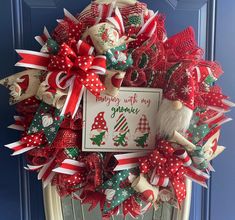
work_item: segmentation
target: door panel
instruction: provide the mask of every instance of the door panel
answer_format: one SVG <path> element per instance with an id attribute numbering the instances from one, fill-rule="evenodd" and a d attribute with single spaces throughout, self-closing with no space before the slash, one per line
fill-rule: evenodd
<path id="1" fill-rule="evenodd" d="M 1 78 L 12 73 L 18 71 L 12 66 L 18 60 L 13 48 L 20 48 L 37 50 L 41 49 L 33 37 L 41 33 L 45 24 L 50 32 L 56 25 L 56 19 L 63 18 L 63 8 L 67 9 L 74 14 L 81 11 L 91 1 L 87 0 L 34 0 L 2 0 L 0 8 L 0 23 L 3 28 L 1 37 L 0 46 L 1 52 L 5 54 L 1 57 L 2 61 L 0 67 Z M 2 176 L 0 183 L 0 200 L 1 204 L 0 209 L 1 213 L 4 213 L 4 220 L 28 220 L 26 219 L 40 220 L 44 219 L 41 185 L 37 180 L 35 176 L 23 170 L 24 160 L 19 157 L 11 158 L 9 150 L 2 148 L 0 155 L 1 166 L 0 167 Z M 201 0 L 144 0 L 152 10 L 158 10 L 166 15 L 166 25 L 169 36 L 176 33 L 190 25 L 194 27 L 200 47 L 206 48 L 206 40 L 207 38 L 206 31 L 208 20 L 208 13 L 211 13 L 208 6 L 211 1 Z M 0 88 L 2 104 L 3 108 L 0 109 L 1 128 L 0 139 L 1 146 L 8 143 L 12 142 L 18 138 L 18 133 L 6 129 L 7 125 L 11 124 L 14 108 L 7 105 L 8 101 L 8 93 L 4 88 Z M 201 195 L 202 191 L 200 187 L 194 186 L 191 216 L 192 220 L 200 219 L 201 213 Z"/>

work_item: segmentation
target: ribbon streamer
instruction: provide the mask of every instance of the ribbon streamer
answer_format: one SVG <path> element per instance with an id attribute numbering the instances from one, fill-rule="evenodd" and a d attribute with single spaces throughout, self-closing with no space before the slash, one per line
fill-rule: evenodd
<path id="1" fill-rule="evenodd" d="M 84 164 L 86 163 L 82 163 L 75 160 L 69 159 L 65 159 L 62 163 L 58 168 L 53 169 L 54 172 L 63 174 L 72 175 L 76 174 L 78 172 L 82 169 L 84 169 L 86 165 Z"/>
<path id="2" fill-rule="evenodd" d="M 46 27 L 44 27 L 44 30 L 42 35 L 40 36 L 36 36 L 35 39 L 41 46 L 44 46 L 49 38 L 51 38 L 51 37 Z"/>
<path id="3" fill-rule="evenodd" d="M 122 154 L 114 155 L 118 163 L 119 164 L 115 167 L 114 171 L 117 171 L 129 169 L 136 167 L 139 165 L 139 159 L 142 157 L 146 156 L 148 153 L 141 152 L 139 153 L 134 153 Z"/>

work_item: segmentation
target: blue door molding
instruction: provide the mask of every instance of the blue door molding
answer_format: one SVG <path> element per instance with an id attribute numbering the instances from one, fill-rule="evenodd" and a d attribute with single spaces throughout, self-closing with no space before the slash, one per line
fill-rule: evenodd
<path id="1" fill-rule="evenodd" d="M 207 31 L 206 48 L 206 52 L 205 56 L 207 60 L 210 60 L 214 61 L 215 59 L 215 53 L 216 31 L 216 27 L 217 7 L 217 0 L 209 0 L 207 6 L 207 20 L 208 26 Z M 212 177 L 213 173 L 211 173 L 211 177 L 207 183 L 208 187 L 206 190 L 205 187 L 202 191 L 202 213 L 201 220 L 211 220 L 211 185 Z"/>

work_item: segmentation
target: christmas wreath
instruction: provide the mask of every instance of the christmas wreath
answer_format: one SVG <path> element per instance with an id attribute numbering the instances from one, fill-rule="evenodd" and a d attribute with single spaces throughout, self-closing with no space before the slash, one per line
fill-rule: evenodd
<path id="1" fill-rule="evenodd" d="M 218 141 L 221 125 L 230 120 L 224 115 L 233 105 L 214 82 L 224 73 L 218 63 L 203 60 L 203 50 L 197 46 L 192 26 L 171 37 L 167 37 L 164 25 L 164 16 L 147 8 L 146 4 L 136 1 L 92 1 L 92 2 L 83 12 L 75 16 L 64 10 L 65 16 L 50 34 L 45 27 L 43 34 L 35 38 L 42 47 L 40 52 L 25 50 L 15 50 L 22 59 L 15 65 L 26 68 L 23 72 L 17 73 L 0 81 L 5 86 L 10 90 L 10 104 L 16 104 L 16 109 L 19 115 L 14 117 L 15 121 L 9 128 L 22 131 L 22 138 L 18 141 L 5 146 L 14 151 L 13 155 L 26 154 L 27 170 L 38 172 L 38 178 L 43 181 L 44 187 L 50 184 L 55 186 L 61 196 L 71 195 L 85 204 L 91 204 L 90 210 L 99 205 L 104 219 L 116 215 L 121 209 L 124 216 L 129 215 L 136 217 L 145 213 L 151 206 L 158 207 L 164 202 L 179 208 L 186 197 L 185 179 L 188 178 L 204 186 L 209 177 L 209 172 L 214 170 L 209 162 L 223 151 L 224 147 L 218 145 Z M 85 110 L 82 101 L 84 92 L 89 91 L 91 96 L 98 98 L 104 94 L 113 98 L 118 97 L 121 87 L 130 87 L 134 91 L 139 87 L 162 89 L 163 97 L 159 109 L 151 119 L 157 126 L 152 150 L 124 153 L 120 153 L 118 149 L 127 147 L 130 137 L 130 128 L 125 112 L 135 110 L 126 108 L 116 119 L 111 147 L 116 148 L 116 152 L 88 152 L 82 150 L 82 132 L 86 122 L 83 117 Z M 105 144 L 108 128 L 104 117 L 105 109 L 94 118 L 90 141 L 101 148 Z M 150 132 L 150 122 L 146 115 L 142 115 L 136 129 L 141 134 L 133 140 L 140 149 L 147 149 Z"/>

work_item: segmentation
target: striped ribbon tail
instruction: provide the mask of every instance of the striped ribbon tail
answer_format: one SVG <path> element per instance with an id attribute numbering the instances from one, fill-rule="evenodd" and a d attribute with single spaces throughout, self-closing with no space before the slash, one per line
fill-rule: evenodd
<path id="1" fill-rule="evenodd" d="M 27 144 L 23 142 L 19 141 L 15 142 L 4 146 L 14 151 L 15 152 L 11 155 L 14 156 L 19 155 L 29 151 L 37 147 L 35 146 L 33 146 L 27 147 Z"/>
<path id="2" fill-rule="evenodd" d="M 64 8 L 64 14 L 65 18 L 76 24 L 80 23 L 79 22 L 76 18 L 76 17 L 73 16 L 69 11 Z"/>
<path id="3" fill-rule="evenodd" d="M 36 171 L 42 168 L 44 166 L 42 165 L 36 166 L 27 164 L 27 166 L 23 168 L 30 171 Z"/>
<path id="4" fill-rule="evenodd" d="M 43 166 L 38 174 L 38 180 L 42 180 L 43 182 L 43 187 L 45 188 L 52 180 L 56 174 L 57 173 L 53 172 L 53 168 L 54 170 L 57 164 L 56 159 L 55 161 L 56 155 L 52 160 Z"/>
<path id="5" fill-rule="evenodd" d="M 98 5 L 99 17 L 99 22 L 102 18 L 102 20 L 108 19 L 106 18 L 111 17 L 112 14 L 114 9 L 115 3 L 115 2 L 110 3 L 112 4 L 100 4 Z"/>
<path id="6" fill-rule="evenodd" d="M 186 173 L 185 176 L 195 182 L 201 185 L 206 188 L 207 188 L 207 186 L 206 181 L 211 177 L 206 173 L 205 173 L 198 169 L 192 166 L 191 166 L 186 169 Z"/>
<path id="7" fill-rule="evenodd" d="M 116 7 L 115 11 L 115 15 L 114 17 L 110 17 L 106 19 L 118 29 L 120 34 L 123 35 L 125 33 L 125 29 L 122 16 L 120 12 L 118 7 Z"/>
<path id="8" fill-rule="evenodd" d="M 70 86 L 69 89 L 68 95 L 63 108 L 61 112 L 61 115 L 71 114 L 72 116 L 72 118 L 74 118 L 81 102 L 81 101 L 85 87 L 80 83 L 80 81 L 75 78 L 77 77 L 74 77 Z"/>
<path id="9" fill-rule="evenodd" d="M 41 46 L 44 46 L 49 38 L 51 38 L 51 37 L 46 27 L 44 27 L 44 30 L 42 35 L 40 36 L 36 36 L 35 39 Z"/>
<path id="10" fill-rule="evenodd" d="M 142 34 L 146 35 L 148 37 L 152 37 L 152 36 L 156 30 L 157 26 L 156 20 L 155 19 L 158 13 L 158 10 L 153 16 L 148 19 L 148 20 L 143 26 L 140 31 L 137 35 L 138 36 Z"/>
<path id="11" fill-rule="evenodd" d="M 27 50 L 16 50 L 16 51 L 22 59 L 22 60 L 15 64 L 15 66 L 17 66 L 29 68 L 43 70 L 47 70 L 47 66 L 48 66 L 50 60 L 49 55 L 49 54 L 38 52 L 31 51 Z"/>
<path id="12" fill-rule="evenodd" d="M 23 119 L 25 118 L 18 116 L 14 116 L 15 122 L 15 123 L 8 126 L 8 128 L 20 131 L 25 131 L 25 129 L 23 125 Z"/>
<path id="13" fill-rule="evenodd" d="M 117 171 L 129 169 L 136 167 L 139 165 L 139 159 L 147 155 L 149 153 L 138 152 L 140 153 L 135 153 L 121 154 L 113 156 L 117 159 L 118 164 L 115 168 L 114 171 Z"/>
<path id="14" fill-rule="evenodd" d="M 232 120 L 231 118 L 227 118 L 224 113 L 225 112 L 218 112 L 216 115 L 209 119 L 204 122 L 205 123 L 209 125 L 209 127 L 211 127 L 215 125 L 220 126 L 223 124 L 224 124 Z"/>
<path id="15" fill-rule="evenodd" d="M 54 171 L 54 172 L 63 174 L 72 175 L 76 174 L 78 171 L 85 167 L 85 164 L 77 161 L 75 160 L 69 159 L 65 159 L 60 166 L 52 170 Z"/>

